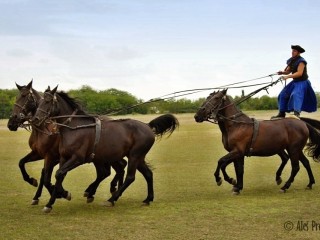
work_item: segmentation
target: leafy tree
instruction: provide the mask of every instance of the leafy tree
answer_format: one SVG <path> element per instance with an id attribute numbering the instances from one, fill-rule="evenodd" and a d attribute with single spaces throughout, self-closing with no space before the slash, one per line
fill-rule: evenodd
<path id="1" fill-rule="evenodd" d="M 5 119 L 10 117 L 16 98 L 18 91 L 17 89 L 9 90 L 4 90 L 0 89 L 0 119 Z"/>
<path id="2" fill-rule="evenodd" d="M 196 100 L 190 100 L 185 98 L 181 99 L 177 99 L 173 98 L 166 101 L 159 99 L 155 99 L 151 102 L 143 102 L 143 100 L 137 98 L 130 93 L 113 88 L 101 91 L 97 91 L 88 85 L 84 85 L 79 89 L 75 90 L 71 90 L 67 93 L 76 99 L 80 104 L 88 113 L 101 115 L 113 113 L 113 115 L 120 114 L 132 114 L 136 113 L 140 114 L 155 113 L 164 113 L 168 112 L 175 113 L 195 113 L 205 100 L 205 98 L 200 98 Z M 265 95 L 259 98 L 250 98 L 240 104 L 239 108 L 243 110 L 266 110 L 277 109 L 277 98 Z M 0 118 L 9 118 L 12 111 L 15 100 L 18 93 L 18 89 L 13 89 L 9 90 L 5 89 L 0 89 Z M 318 107 L 320 107 L 320 95 L 319 91 L 316 95 L 318 102 Z M 236 96 L 231 100 L 236 101 L 240 100 L 244 96 Z"/>

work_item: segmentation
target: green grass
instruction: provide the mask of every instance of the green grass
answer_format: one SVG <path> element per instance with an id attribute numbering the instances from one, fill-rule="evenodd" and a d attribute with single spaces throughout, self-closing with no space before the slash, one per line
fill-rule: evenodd
<path id="1" fill-rule="evenodd" d="M 164 138 L 156 143 L 146 158 L 153 168 L 154 177 L 155 200 L 149 207 L 141 206 L 142 201 L 146 196 L 146 184 L 141 174 L 137 173 L 136 180 L 127 190 L 112 209 L 101 205 L 110 196 L 109 189 L 110 177 L 101 184 L 97 191 L 95 201 L 89 205 L 82 196 L 84 189 L 95 179 L 95 171 L 93 165 L 87 164 L 75 169 L 68 174 L 64 182 L 64 187 L 72 193 L 72 201 L 57 200 L 51 213 L 46 215 L 41 210 L 50 197 L 45 189 L 38 206 L 30 206 L 31 201 L 36 189 L 23 181 L 17 162 L 29 152 L 28 139 L 30 133 L 24 130 L 10 132 L 6 127 L 7 121 L 0 120 L 0 200 L 0 239 L 151 239 L 297 239 L 319 239 L 320 232 L 312 228 L 312 220 L 320 224 L 320 188 L 317 182 L 312 191 L 305 190 L 308 180 L 306 172 L 302 165 L 295 181 L 287 193 L 281 194 L 275 182 L 275 172 L 280 163 L 279 156 L 263 158 L 250 157 L 245 160 L 244 191 L 238 196 L 232 196 L 231 185 L 225 182 L 219 188 L 215 183 L 213 175 L 218 159 L 226 154 L 221 142 L 221 134 L 216 125 L 208 123 L 199 124 L 194 122 L 192 114 L 177 115 L 181 126 L 170 138 Z M 43 161 L 27 164 L 27 170 L 30 175 L 39 179 L 40 171 L 43 165 Z M 256 111 L 247 114 L 258 119 L 267 119 L 276 112 Z M 320 179 L 320 165 L 310 160 L 316 181 Z M 156 115 L 138 116 L 131 117 L 148 123 Z M 294 225 L 294 229 L 290 231 L 284 230 L 284 224 L 290 220 Z M 299 221 L 307 222 L 308 229 L 297 231 Z M 291 169 L 290 162 L 283 173 L 284 181 L 288 178 Z M 233 166 L 227 168 L 230 176 L 235 176 Z M 319 118 L 319 113 L 304 116 Z"/>

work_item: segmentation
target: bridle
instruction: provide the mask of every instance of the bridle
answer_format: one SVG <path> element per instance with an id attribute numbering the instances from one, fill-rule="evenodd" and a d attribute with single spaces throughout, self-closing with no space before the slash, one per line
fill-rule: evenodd
<path id="1" fill-rule="evenodd" d="M 219 102 L 216 104 L 211 103 L 211 101 L 214 96 L 214 95 L 209 99 L 207 100 L 201 108 L 204 109 L 208 106 L 210 110 L 207 115 L 205 121 L 207 121 L 216 124 L 220 121 L 218 120 L 226 120 L 234 122 L 243 123 L 249 124 L 245 121 L 238 121 L 234 119 L 238 118 L 238 117 L 243 115 L 243 113 L 244 112 L 240 111 L 233 115 L 229 117 L 227 117 L 221 114 L 219 114 L 220 111 L 236 104 L 233 102 L 229 103 L 231 104 L 224 105 L 225 99 L 226 101 L 226 97 L 225 95 L 221 97 Z"/>
<path id="2" fill-rule="evenodd" d="M 218 119 L 218 112 L 223 109 L 225 108 L 225 106 L 221 107 L 223 105 L 225 98 L 224 96 L 222 97 L 218 103 L 214 104 L 211 102 L 215 94 L 213 94 L 203 105 L 199 108 L 204 110 L 209 109 L 210 109 L 208 113 L 206 115 L 205 121 L 208 121 L 213 123 L 217 123 Z M 213 121 L 210 120 L 212 119 Z"/>
<path id="3" fill-rule="evenodd" d="M 43 100 L 47 102 L 52 101 L 52 104 L 51 104 L 49 109 L 47 110 L 41 109 L 43 108 L 38 107 L 37 111 L 44 113 L 44 117 L 41 117 L 39 124 L 41 124 L 45 121 L 49 119 L 51 114 L 56 106 L 57 100 L 56 95 L 49 92 L 45 92 L 44 95 Z"/>
<path id="4" fill-rule="evenodd" d="M 30 119 L 26 117 L 30 111 L 32 111 L 33 110 L 28 110 L 27 107 L 30 103 L 34 103 L 35 105 L 35 110 L 38 106 L 38 103 L 34 94 L 31 87 L 31 89 L 28 92 L 27 100 L 25 101 L 23 105 L 17 104 L 19 103 L 14 103 L 14 106 L 16 106 L 20 109 L 19 118 L 22 120 L 28 120 Z M 12 118 L 12 115 L 11 116 Z"/>

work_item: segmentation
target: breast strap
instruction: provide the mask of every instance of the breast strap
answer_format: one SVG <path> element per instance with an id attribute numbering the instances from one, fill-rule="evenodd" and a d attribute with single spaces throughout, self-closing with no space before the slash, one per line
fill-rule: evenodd
<path id="1" fill-rule="evenodd" d="M 249 156 L 249 158 L 252 154 L 253 150 L 253 146 L 257 138 L 259 130 L 259 121 L 253 118 L 252 117 L 253 123 L 253 132 L 251 140 L 251 142 L 250 147 L 248 152 L 247 150 L 247 156 Z"/>
<path id="2" fill-rule="evenodd" d="M 95 140 L 92 153 L 91 152 L 90 157 L 92 160 L 95 156 L 95 151 L 96 147 L 100 140 L 101 134 L 101 120 L 97 117 L 95 117 L 96 124 L 95 133 Z"/>

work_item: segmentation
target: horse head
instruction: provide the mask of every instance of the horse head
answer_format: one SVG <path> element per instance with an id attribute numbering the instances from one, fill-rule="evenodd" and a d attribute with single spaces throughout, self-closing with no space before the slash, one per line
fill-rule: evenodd
<path id="1" fill-rule="evenodd" d="M 43 98 L 39 101 L 39 105 L 35 114 L 32 118 L 31 121 L 33 125 L 40 126 L 46 120 L 50 117 L 55 116 L 59 114 L 57 97 L 56 94 L 58 86 L 57 86 L 52 90 L 51 91 L 49 86 L 44 93 Z"/>
<path id="2" fill-rule="evenodd" d="M 226 95 L 227 89 L 220 91 L 211 93 L 206 99 L 198 110 L 194 117 L 196 122 L 201 122 L 206 121 L 209 119 L 217 120 L 217 115 L 224 103 L 227 98 Z"/>
<path id="3" fill-rule="evenodd" d="M 32 79 L 29 84 L 25 86 L 21 86 L 16 83 L 16 85 L 19 91 L 19 95 L 17 96 L 16 101 L 14 104 L 13 110 L 8 122 L 7 127 L 8 127 L 10 131 L 16 131 L 19 126 L 24 122 L 30 120 L 30 119 L 37 109 L 38 103 L 41 97 L 38 92 L 33 89 L 32 86 Z"/>

